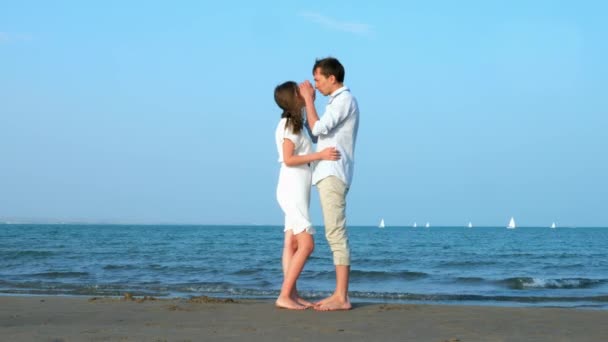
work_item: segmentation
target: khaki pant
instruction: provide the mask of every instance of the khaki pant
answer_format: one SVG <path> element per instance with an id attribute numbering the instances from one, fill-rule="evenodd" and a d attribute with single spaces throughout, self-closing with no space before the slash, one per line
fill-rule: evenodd
<path id="1" fill-rule="evenodd" d="M 323 179 L 317 183 L 324 220 L 326 237 L 333 254 L 334 265 L 350 265 L 350 252 L 346 227 L 346 219 L 345 215 L 347 187 L 340 179 L 334 176 L 330 176 Z"/>

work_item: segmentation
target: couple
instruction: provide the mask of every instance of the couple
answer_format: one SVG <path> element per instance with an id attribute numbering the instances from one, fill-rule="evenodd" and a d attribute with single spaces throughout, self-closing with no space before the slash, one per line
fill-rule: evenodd
<path id="1" fill-rule="evenodd" d="M 329 57 L 317 60 L 313 67 L 315 87 L 322 95 L 330 97 L 324 114 L 319 118 L 315 108 L 315 90 L 308 80 L 300 84 L 290 81 L 276 87 L 274 95 L 276 103 L 283 111 L 276 132 L 276 142 L 281 165 L 277 189 L 277 199 L 285 215 L 285 236 L 282 263 L 284 279 L 279 296 L 275 303 L 277 307 L 302 310 L 311 307 L 321 311 L 348 310 L 352 307 L 348 297 L 348 289 L 350 266 L 350 254 L 345 218 L 346 197 L 352 178 L 354 163 L 354 150 L 358 127 L 359 113 L 357 102 L 348 89 L 343 85 L 345 72 L 343 67 L 337 59 Z M 309 217 L 310 191 L 312 183 L 317 186 L 323 213 L 327 241 L 332 251 L 336 274 L 336 289 L 332 296 L 313 304 L 298 296 L 296 282 L 308 258 L 314 249 L 313 228 Z M 313 152 L 311 137 L 317 144 L 317 152 Z M 308 135 L 303 132 L 306 127 Z"/>

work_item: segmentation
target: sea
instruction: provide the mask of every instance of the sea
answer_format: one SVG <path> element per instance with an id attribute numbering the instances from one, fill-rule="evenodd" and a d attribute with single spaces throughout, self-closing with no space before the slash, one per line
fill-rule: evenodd
<path id="1" fill-rule="evenodd" d="M 207 296 L 242 299 L 273 299 L 278 295 L 282 280 L 281 260 L 283 239 L 282 227 L 258 225 L 175 225 L 1 224 L 0 229 L 0 295 L 121 296 L 127 293 L 137 296 L 176 297 Z M 577 228 L 519 227 L 515 229 L 500 227 L 433 227 L 429 228 L 352 226 L 348 228 L 352 260 L 349 296 L 353 302 L 562 307 L 608 310 L 608 228 Z M 324 236 L 323 227 L 317 227 L 315 249 L 298 281 L 298 288 L 302 296 L 314 300 L 328 296 L 334 288 L 335 277 L 331 254 Z"/>

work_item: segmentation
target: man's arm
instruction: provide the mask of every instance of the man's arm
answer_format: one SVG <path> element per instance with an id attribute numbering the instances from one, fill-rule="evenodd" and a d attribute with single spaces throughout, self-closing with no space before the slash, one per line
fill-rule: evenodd
<path id="1" fill-rule="evenodd" d="M 330 134 L 337 127 L 350 115 L 351 111 L 351 102 L 342 97 L 338 97 L 333 99 L 332 106 L 327 107 L 325 112 L 321 118 L 317 120 L 315 124 L 312 129 L 312 133 L 317 136 Z"/>
<path id="2" fill-rule="evenodd" d="M 306 107 L 307 120 L 313 136 L 327 135 L 332 131 L 348 117 L 351 112 L 352 106 L 352 102 L 342 97 L 335 98 L 331 109 L 328 107 L 322 118 L 319 118 L 314 105 L 314 89 L 308 80 L 300 84 L 300 93 L 304 99 Z"/>
<path id="3" fill-rule="evenodd" d="M 302 96 L 305 102 L 307 121 L 311 134 L 317 121 L 320 121 L 314 105 L 314 93 L 315 91 L 312 85 L 309 81 L 305 81 L 299 85 L 301 97 Z"/>
<path id="4" fill-rule="evenodd" d="M 321 151 L 309 154 L 303 155 L 295 155 L 295 144 L 289 138 L 284 138 L 283 145 L 283 161 L 286 166 L 294 166 L 306 164 L 314 161 L 321 160 L 336 160 L 340 159 L 340 152 L 333 147 L 327 147 Z"/>
<path id="5" fill-rule="evenodd" d="M 308 118 L 306 118 L 306 123 L 305 121 L 304 127 L 305 127 L 307 131 L 309 136 L 314 144 L 317 144 L 318 140 L 318 136 L 313 135 L 312 130 L 312 129 L 308 123 Z"/>

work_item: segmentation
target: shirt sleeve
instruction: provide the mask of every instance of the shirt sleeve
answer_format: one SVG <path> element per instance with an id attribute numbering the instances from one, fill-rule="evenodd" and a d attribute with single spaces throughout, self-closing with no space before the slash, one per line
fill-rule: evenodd
<path id="1" fill-rule="evenodd" d="M 314 136 L 325 135 L 329 134 L 331 131 L 347 118 L 350 112 L 350 100 L 346 97 L 339 97 L 333 100 L 333 105 L 327 106 L 326 110 L 322 117 L 317 121 L 312 129 L 312 133 Z"/>
<path id="2" fill-rule="evenodd" d="M 308 134 L 308 138 L 309 136 L 311 140 L 315 145 L 318 141 L 318 136 L 314 135 L 310 126 L 308 123 L 308 121 L 305 116 L 304 122 L 304 126 Z"/>
<path id="3" fill-rule="evenodd" d="M 288 139 L 292 141 L 295 147 L 296 150 L 300 142 L 299 135 L 293 133 L 291 129 L 287 127 L 286 127 L 284 131 L 283 139 Z"/>

